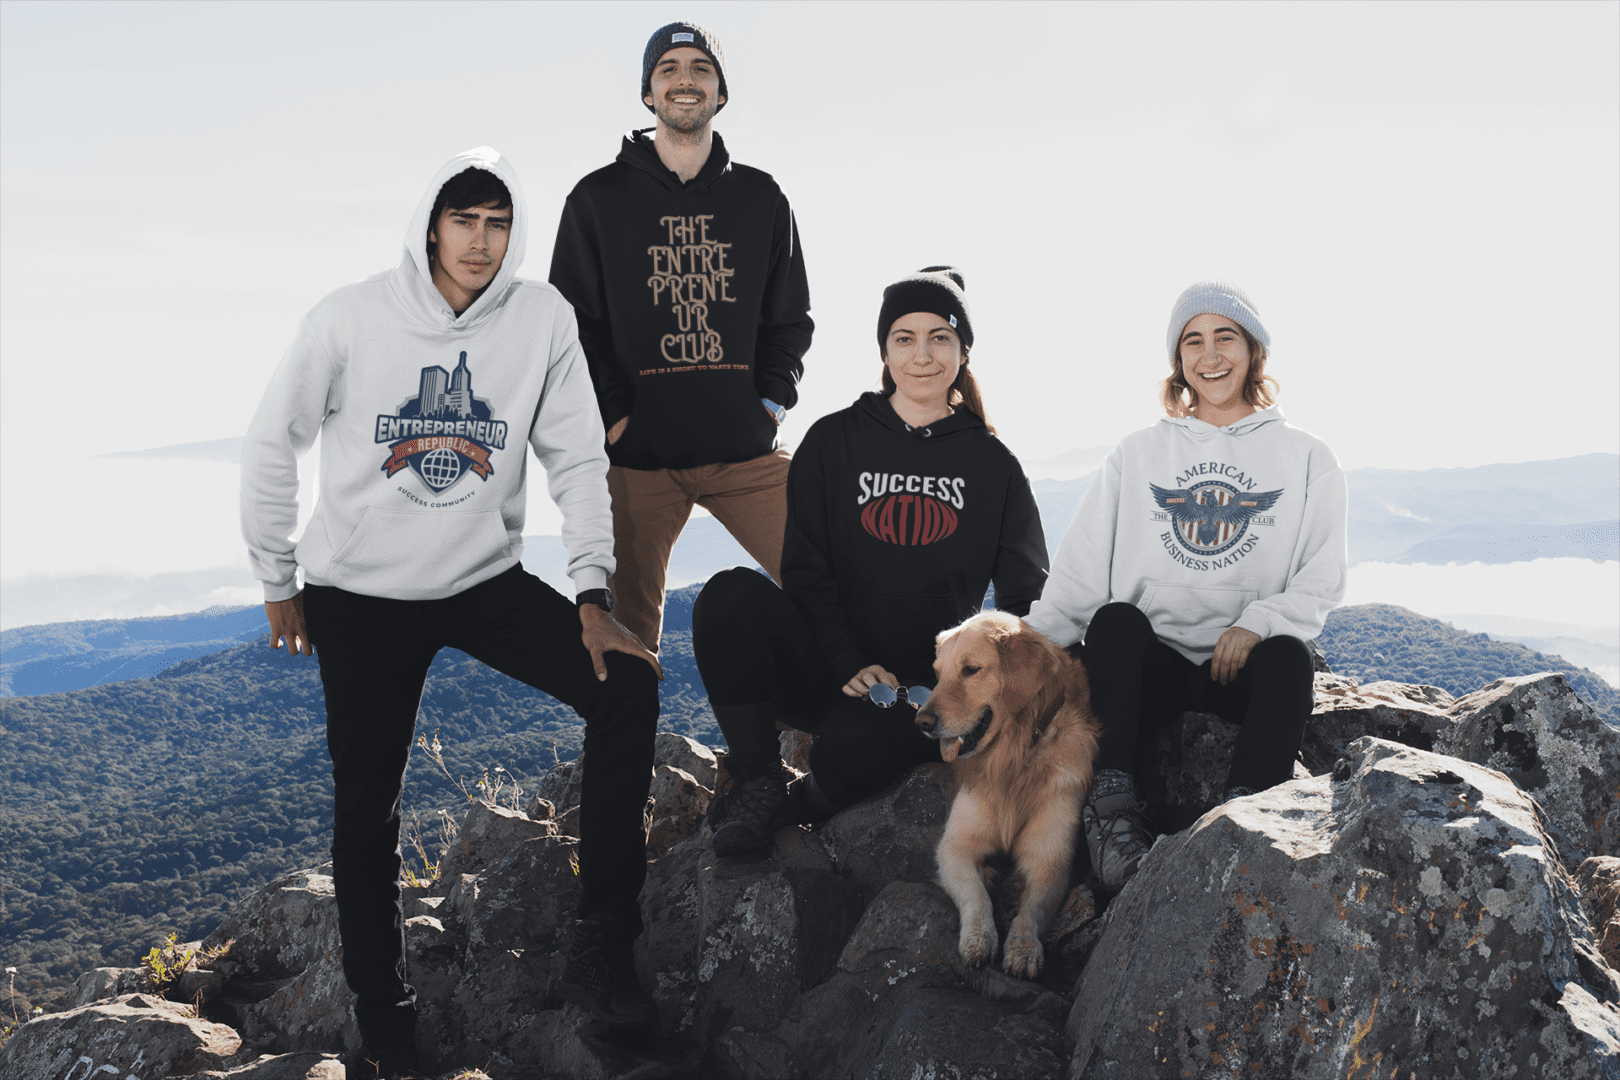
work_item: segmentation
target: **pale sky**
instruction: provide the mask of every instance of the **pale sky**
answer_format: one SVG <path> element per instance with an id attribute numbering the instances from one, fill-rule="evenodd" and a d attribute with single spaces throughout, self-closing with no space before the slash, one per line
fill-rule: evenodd
<path id="1" fill-rule="evenodd" d="M 581 175 L 612 160 L 623 131 L 651 123 L 638 98 L 641 52 L 651 30 L 677 17 L 697 20 L 721 39 L 732 100 L 716 122 L 736 160 L 773 172 L 796 207 L 818 326 L 786 440 L 876 383 L 875 317 L 883 284 L 925 264 L 950 261 L 965 271 L 976 333 L 975 364 L 1001 434 L 1026 459 L 1109 443 L 1154 420 L 1169 306 L 1188 282 L 1217 275 L 1244 285 L 1266 319 L 1285 413 L 1332 444 L 1346 467 L 1452 467 L 1620 450 L 1620 4 L 1050 3 L 314 4 L 282 3 L 0 3 L 0 578 L 108 570 L 142 573 L 238 563 L 233 466 L 98 460 L 100 454 L 240 435 L 300 316 L 327 291 L 397 263 L 405 223 L 430 175 L 454 152 L 488 143 L 513 160 L 535 214 L 523 274 L 544 278 L 562 199 Z M 557 531 L 541 494 L 527 532 Z"/>

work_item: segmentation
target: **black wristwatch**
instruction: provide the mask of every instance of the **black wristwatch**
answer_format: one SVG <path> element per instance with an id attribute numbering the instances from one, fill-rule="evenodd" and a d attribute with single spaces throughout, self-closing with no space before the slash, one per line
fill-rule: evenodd
<path id="1" fill-rule="evenodd" d="M 588 604 L 594 604 L 598 606 L 605 612 L 611 612 L 613 608 L 613 599 L 610 590 L 604 587 L 582 591 L 576 594 L 576 607 Z"/>

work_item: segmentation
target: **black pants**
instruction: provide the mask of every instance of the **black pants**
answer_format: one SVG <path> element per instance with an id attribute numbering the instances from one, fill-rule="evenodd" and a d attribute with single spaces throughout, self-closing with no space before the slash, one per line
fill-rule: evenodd
<path id="1" fill-rule="evenodd" d="M 1304 641 L 1287 635 L 1259 641 L 1234 680 L 1223 686 L 1210 678 L 1210 660 L 1196 665 L 1156 637 L 1147 616 L 1130 603 L 1111 603 L 1097 610 L 1082 644 L 1070 649 L 1084 661 L 1090 682 L 1093 712 L 1105 728 L 1097 767 L 1135 773 L 1138 736 L 1161 728 L 1188 710 L 1213 713 L 1243 726 L 1234 750 L 1226 787 L 1241 786 L 1261 790 L 1289 780 L 1314 703 L 1313 663 Z"/>
<path id="2" fill-rule="evenodd" d="M 784 592 L 765 576 L 747 568 L 732 568 L 715 574 L 702 589 L 693 609 L 693 646 L 697 666 L 731 753 L 743 756 L 777 754 L 776 719 L 816 736 L 809 762 L 819 787 L 831 801 L 845 806 L 875 793 L 915 764 L 940 761 L 938 745 L 915 728 L 916 711 L 904 702 L 885 710 L 862 698 L 848 698 L 818 649 L 806 621 Z"/>
<path id="3" fill-rule="evenodd" d="M 327 734 L 335 784 L 333 874 L 347 982 L 357 996 L 357 1019 L 386 1015 L 415 997 L 405 979 L 399 840 L 403 780 L 425 677 L 438 649 L 451 646 L 574 707 L 586 720 L 579 849 L 582 916 L 600 910 L 618 914 L 640 933 L 639 894 L 646 874 L 643 811 L 650 784 L 658 707 L 656 674 L 645 661 L 618 652 L 607 654 L 608 680 L 598 682 L 584 646 L 576 606 L 519 566 L 447 599 L 406 602 L 361 595 L 330 587 L 308 586 L 304 592 L 307 628 L 317 651 L 327 707 Z"/>

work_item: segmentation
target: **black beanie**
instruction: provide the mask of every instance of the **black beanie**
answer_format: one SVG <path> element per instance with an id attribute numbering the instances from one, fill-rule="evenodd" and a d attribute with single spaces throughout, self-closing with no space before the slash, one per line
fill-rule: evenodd
<path id="1" fill-rule="evenodd" d="M 662 56 L 673 48 L 691 46 L 705 53 L 714 64 L 719 78 L 719 94 L 729 99 L 723 56 L 719 41 L 708 31 L 690 22 L 674 22 L 660 28 L 649 39 L 644 53 L 641 92 L 642 103 L 651 111 L 657 111 L 644 100 L 651 94 L 651 73 Z M 717 102 L 717 112 L 724 107 L 725 102 Z"/>
<path id="2" fill-rule="evenodd" d="M 886 287 L 878 319 L 877 335 L 880 351 L 885 351 L 887 335 L 895 320 L 907 314 L 920 311 L 932 313 L 948 319 L 965 347 L 972 347 L 973 332 L 965 298 L 965 278 L 955 267 L 940 265 L 925 268 Z"/>

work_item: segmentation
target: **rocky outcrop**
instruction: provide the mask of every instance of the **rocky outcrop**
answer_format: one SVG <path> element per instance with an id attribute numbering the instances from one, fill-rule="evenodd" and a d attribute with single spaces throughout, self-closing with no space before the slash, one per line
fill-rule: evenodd
<path id="1" fill-rule="evenodd" d="M 1540 808 L 1500 773 L 1455 759 L 1364 737 L 1330 775 L 1294 782 L 1219 807 L 1186 832 L 1159 841 L 1110 910 L 1100 943 L 1086 966 L 1068 1022 L 1073 1078 L 1216 1074 L 1312 1077 L 1398 1074 L 1570 1078 L 1607 1075 L 1620 1063 L 1620 978 L 1602 962 L 1568 876 L 1551 848 Z"/>
<path id="2" fill-rule="evenodd" d="M 483 1065 L 496 1075 L 592 1077 L 1248 1076 L 1612 1076 L 1620 1072 L 1620 922 L 1614 836 L 1618 738 L 1553 675 L 1503 681 L 1457 701 L 1435 689 L 1317 675 L 1318 703 L 1294 782 L 1217 808 L 1238 727 L 1191 713 L 1144 743 L 1143 790 L 1165 835 L 1134 882 L 1100 914 L 1084 881 L 1084 858 L 1046 942 L 1048 966 L 1033 983 L 963 966 L 956 954 L 957 912 L 933 879 L 935 849 L 955 790 L 947 766 L 925 766 L 817 829 L 779 829 L 770 853 L 752 862 L 719 862 L 708 843 L 704 812 L 726 769 L 712 751 L 678 735 L 658 736 L 637 969 L 658 1000 L 664 1025 L 652 1045 L 623 1045 L 555 994 L 565 932 L 577 898 L 578 762 L 557 766 L 526 810 L 471 805 L 432 885 L 405 890 L 407 959 L 419 999 L 421 1053 L 440 1074 Z M 141 992 L 143 969 L 99 969 L 79 979 L 75 1009 L 28 1023 L 0 1053 L 0 1074 L 78 1080 L 86 1065 L 145 1080 L 184 1075 L 331 1080 L 357 1048 L 327 867 L 284 875 L 243 900 L 203 946 L 219 952 L 169 990 L 202 1010 Z M 993 887 L 1002 932 L 1019 899 L 1015 875 Z M 809 740 L 784 732 L 783 758 L 803 768 Z"/>
<path id="3" fill-rule="evenodd" d="M 1594 930 L 1599 951 L 1608 965 L 1613 969 L 1620 970 L 1620 857 L 1598 856 L 1583 861 L 1575 875 Z"/>
<path id="4" fill-rule="evenodd" d="M 243 1041 L 238 1032 L 229 1026 L 197 1018 L 192 1007 L 157 996 L 136 993 L 39 1017 L 22 1026 L 0 1052 L 0 1076 L 78 1080 L 105 1073 L 118 1077 L 151 1077 L 188 1076 L 209 1071 L 226 1072 L 243 1062 Z"/>

